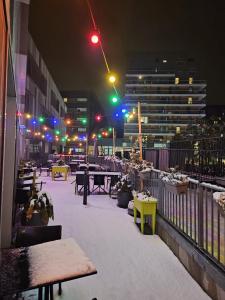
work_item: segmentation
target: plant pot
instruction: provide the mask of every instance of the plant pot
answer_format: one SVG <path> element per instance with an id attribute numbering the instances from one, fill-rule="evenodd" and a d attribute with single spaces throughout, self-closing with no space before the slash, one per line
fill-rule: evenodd
<path id="1" fill-rule="evenodd" d="M 172 193 L 177 194 L 187 193 L 188 185 L 188 183 L 176 184 L 178 185 L 171 184 L 167 182 L 165 182 L 165 186 L 167 190 L 168 191 Z"/>
<path id="2" fill-rule="evenodd" d="M 131 199 L 132 201 L 132 196 L 131 192 L 118 192 L 117 196 L 118 202 L 118 204 L 117 205 L 122 208 L 128 208 L 128 204 Z"/>
<path id="3" fill-rule="evenodd" d="M 27 220 L 27 224 L 25 225 L 34 226 L 43 226 L 48 224 L 49 219 L 43 218 L 41 214 L 42 213 L 33 213 L 32 216 L 33 217 L 29 220 Z"/>
<path id="4" fill-rule="evenodd" d="M 225 218 L 225 212 L 221 206 L 219 205 L 218 204 L 218 209 L 221 216 L 221 217 Z"/>

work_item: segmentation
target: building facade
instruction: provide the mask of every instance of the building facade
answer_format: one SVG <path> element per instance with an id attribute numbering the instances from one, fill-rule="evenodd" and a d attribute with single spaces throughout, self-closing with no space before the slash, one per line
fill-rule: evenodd
<path id="1" fill-rule="evenodd" d="M 86 139 L 89 138 L 92 131 L 94 127 L 94 119 L 95 113 L 98 109 L 98 103 L 95 97 L 92 93 L 84 91 L 65 91 L 61 93 L 64 98 L 64 102 L 67 107 L 66 122 L 68 139 L 67 140 L 66 151 L 72 153 L 85 153 L 86 149 L 85 148 L 86 143 Z"/>
<path id="2" fill-rule="evenodd" d="M 34 158 L 34 159 L 43 158 L 53 151 L 62 152 L 65 144 L 66 128 L 64 120 L 66 110 L 66 106 L 62 97 L 43 59 L 32 38 L 29 33 L 28 42 L 27 67 L 26 85 L 25 92 L 24 111 L 22 117 L 22 126 L 21 133 L 24 137 L 25 141 L 25 156 L 27 159 Z"/>
<path id="3" fill-rule="evenodd" d="M 206 82 L 198 79 L 197 75 L 193 68 L 190 68 L 188 64 L 183 65 L 175 64 L 168 64 L 167 59 L 157 59 L 157 61 L 152 69 L 132 69 L 127 72 L 125 82 L 125 94 L 124 103 L 128 111 L 137 111 L 138 102 L 140 102 L 141 108 L 141 123 L 144 146 L 149 147 L 167 147 L 174 135 L 184 132 L 189 125 L 198 124 L 200 119 L 205 116 Z M 125 119 L 124 128 L 124 135 L 126 139 L 133 143 L 137 140 L 138 134 L 138 122 L 137 113 L 130 118 Z"/>

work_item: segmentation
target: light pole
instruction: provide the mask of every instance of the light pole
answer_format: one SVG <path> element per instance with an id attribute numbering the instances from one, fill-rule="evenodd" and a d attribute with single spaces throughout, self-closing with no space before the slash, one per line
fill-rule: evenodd
<path id="1" fill-rule="evenodd" d="M 139 146 L 140 156 L 139 156 L 141 161 L 143 160 L 142 151 L 142 132 L 141 117 L 141 104 L 139 100 L 138 103 L 138 125 L 139 133 L 138 137 L 139 141 Z"/>
<path id="2" fill-rule="evenodd" d="M 113 130 L 113 155 L 115 155 L 116 139 L 116 132 L 114 126 L 112 130 Z"/>
<path id="3" fill-rule="evenodd" d="M 86 134 L 86 163 L 88 163 L 88 134 Z"/>

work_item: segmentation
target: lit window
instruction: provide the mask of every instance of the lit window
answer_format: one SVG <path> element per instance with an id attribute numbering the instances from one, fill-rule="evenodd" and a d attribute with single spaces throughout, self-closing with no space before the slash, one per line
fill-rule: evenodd
<path id="1" fill-rule="evenodd" d="M 180 127 L 176 127 L 176 134 L 180 134 L 181 130 L 180 131 Z"/>
<path id="2" fill-rule="evenodd" d="M 80 108 L 82 107 L 76 109 L 78 110 L 76 111 L 85 112 L 87 111 L 87 108 L 86 107 Z"/>
<path id="3" fill-rule="evenodd" d="M 86 132 L 86 128 L 78 128 L 78 132 Z"/>
<path id="4" fill-rule="evenodd" d="M 192 104 L 192 97 L 188 97 L 188 104 Z"/>
<path id="5" fill-rule="evenodd" d="M 179 84 L 179 78 L 177 76 L 175 79 L 175 84 Z"/>
<path id="6" fill-rule="evenodd" d="M 193 82 L 193 77 L 189 77 L 189 84 L 192 84 Z"/>
<path id="7" fill-rule="evenodd" d="M 77 102 L 87 102 L 89 100 L 86 98 L 77 98 Z"/>
<path id="8" fill-rule="evenodd" d="M 140 75 L 137 77 L 141 80 L 142 79 L 142 75 Z"/>
<path id="9" fill-rule="evenodd" d="M 67 103 L 68 102 L 68 98 L 64 98 L 64 103 Z"/>
<path id="10" fill-rule="evenodd" d="M 149 124 L 148 123 L 148 117 L 141 117 L 141 123 Z"/>

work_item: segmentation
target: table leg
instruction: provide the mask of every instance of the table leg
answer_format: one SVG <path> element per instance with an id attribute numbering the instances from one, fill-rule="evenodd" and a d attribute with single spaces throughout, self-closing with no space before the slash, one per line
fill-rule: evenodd
<path id="1" fill-rule="evenodd" d="M 137 214 L 137 210 L 134 206 L 134 222 L 136 225 Z"/>
<path id="2" fill-rule="evenodd" d="M 54 180 L 54 171 L 52 171 L 52 180 Z"/>
<path id="3" fill-rule="evenodd" d="M 144 233 L 144 216 L 143 212 L 139 213 L 141 214 L 141 231 L 143 235 Z"/>
<path id="4" fill-rule="evenodd" d="M 65 172 L 65 181 L 67 181 L 67 172 Z"/>
<path id="5" fill-rule="evenodd" d="M 154 212 L 152 215 L 152 233 L 154 236 L 155 233 L 155 229 L 156 219 L 156 215 Z"/>
<path id="6" fill-rule="evenodd" d="M 62 294 L 62 290 L 61 281 L 59 284 L 58 295 L 61 295 Z"/>
<path id="7" fill-rule="evenodd" d="M 41 286 L 38 290 L 38 300 L 42 300 L 43 289 Z"/>
<path id="8" fill-rule="evenodd" d="M 49 286 L 45 286 L 45 298 L 43 299 L 48 300 L 49 300 Z"/>
<path id="9" fill-rule="evenodd" d="M 53 286 L 54 285 L 50 285 L 50 300 L 54 300 Z"/>

